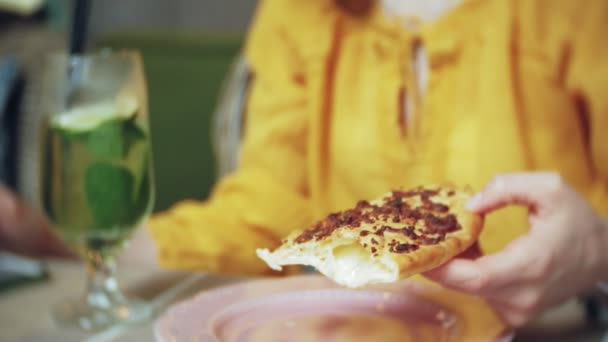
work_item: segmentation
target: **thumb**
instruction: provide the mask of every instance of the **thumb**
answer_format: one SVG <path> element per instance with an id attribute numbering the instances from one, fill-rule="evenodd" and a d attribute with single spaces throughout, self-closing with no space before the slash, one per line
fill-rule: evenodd
<path id="1" fill-rule="evenodd" d="M 526 273 L 530 270 L 531 266 L 530 257 L 535 249 L 539 245 L 530 236 L 526 235 L 514 240 L 498 253 L 482 256 L 474 260 L 469 260 L 461 258 L 456 258 L 432 270 L 425 273 L 428 278 L 450 288 L 471 293 L 481 293 L 504 285 L 512 281 L 516 275 Z"/>
<path id="2" fill-rule="evenodd" d="M 459 290 L 468 290 L 470 291 L 477 287 L 475 284 L 480 277 L 481 273 L 480 267 L 472 260 L 457 258 L 449 261 L 438 267 L 424 273 L 425 276 L 430 279 L 445 286 Z"/>
<path id="3" fill-rule="evenodd" d="M 538 210 L 551 196 L 547 196 L 554 193 L 560 189 L 562 185 L 561 177 L 557 173 L 549 172 L 532 172 L 530 173 L 517 173 L 500 175 L 495 177 L 487 184 L 483 190 L 475 195 L 467 202 L 466 207 L 469 210 L 481 214 L 485 214 L 508 205 L 516 204 L 526 206 L 533 210 Z"/>
<path id="4" fill-rule="evenodd" d="M 477 259 L 483 255 L 478 243 L 476 241 L 472 246 L 454 258 L 443 264 L 438 267 L 424 273 L 426 277 L 437 282 L 445 284 L 452 283 L 463 283 L 474 279 L 479 276 L 479 271 L 477 266 L 472 261 Z"/>

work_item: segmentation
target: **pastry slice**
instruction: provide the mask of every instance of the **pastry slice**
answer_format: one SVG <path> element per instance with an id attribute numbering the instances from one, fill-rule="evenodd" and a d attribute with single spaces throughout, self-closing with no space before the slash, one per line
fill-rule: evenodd
<path id="1" fill-rule="evenodd" d="M 360 201 L 354 208 L 332 214 L 308 229 L 294 232 L 288 236 L 276 250 L 258 249 L 256 254 L 275 270 L 281 270 L 284 265 L 310 265 L 340 285 L 356 288 L 371 284 L 393 282 L 434 268 L 444 263 L 470 247 L 478 239 L 483 223 L 482 216 L 464 210 L 464 205 L 472 194 L 468 191 L 446 186 L 417 187 L 411 190 L 395 190 L 378 199 L 371 201 Z"/>

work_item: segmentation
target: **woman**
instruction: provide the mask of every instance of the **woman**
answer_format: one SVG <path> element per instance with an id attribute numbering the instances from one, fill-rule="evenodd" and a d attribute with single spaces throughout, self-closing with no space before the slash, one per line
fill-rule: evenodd
<path id="1" fill-rule="evenodd" d="M 292 229 L 304 227 L 329 212 L 346 208 L 360 199 L 372 198 L 393 187 L 450 181 L 479 189 L 496 174 L 534 169 L 553 170 L 557 174 L 524 174 L 499 177 L 470 209 L 485 213 L 516 201 L 531 208 L 531 233 L 520 237 L 527 229 L 527 211 L 512 207 L 488 215 L 480 244 L 485 253 L 503 252 L 471 262 L 457 260 L 428 275 L 445 285 L 484 296 L 510 325 L 519 325 L 543 309 L 592 285 L 604 271 L 597 252 L 604 246 L 604 224 L 590 208 L 603 215 L 608 211 L 608 144 L 603 144 L 600 131 L 608 125 L 608 101 L 604 95 L 608 79 L 607 48 L 602 36 L 608 27 L 608 10 L 606 1 L 510 1 L 488 0 L 419 2 L 413 1 L 307 1 L 265 0 L 259 7 L 245 52 L 254 72 L 240 167 L 218 184 L 209 202 L 184 202 L 150 222 L 162 264 L 173 267 L 257 273 L 267 270 L 254 256 L 255 247 L 271 247 Z M 570 247 L 584 255 L 566 262 L 562 258 Z M 534 254 L 541 260 L 537 270 L 524 271 Z M 557 295 L 542 289 L 566 281 Z M 585 275 L 577 285 L 570 279 L 578 268 Z M 573 237 L 575 227 L 594 241 Z M 562 178 L 584 196 L 587 203 L 562 182 Z M 536 255 L 539 246 L 553 246 L 547 253 Z M 571 266 L 554 274 L 557 264 Z M 568 247 L 568 237 L 580 242 Z M 555 230 L 548 235 L 546 225 Z"/>
<path id="2" fill-rule="evenodd" d="M 608 144 L 602 144 L 601 131 L 608 126 L 608 98 L 604 96 L 608 74 L 608 47 L 603 42 L 608 23 L 608 3 L 602 0 L 518 1 L 489 0 L 449 1 L 396 1 L 316 0 L 312 1 L 264 0 L 260 6 L 247 42 L 246 55 L 255 75 L 248 102 L 245 133 L 238 170 L 220 181 L 207 202 L 186 201 L 152 219 L 149 231 L 141 231 L 135 244 L 151 246 L 149 232 L 155 241 L 160 263 L 167 267 L 256 274 L 269 272 L 254 253 L 255 248 L 276 246 L 280 238 L 293 229 L 305 227 L 330 212 L 349 207 L 358 200 L 377 196 L 390 188 L 448 181 L 480 188 L 490 183 L 471 204 L 469 209 L 488 215 L 480 243 L 482 250 L 490 255 L 472 260 L 458 258 L 427 275 L 448 287 L 482 296 L 508 325 L 520 325 L 541 311 L 592 286 L 608 275 L 600 254 L 607 244 L 603 216 L 608 212 Z M 468 332 L 473 338 L 479 330 L 498 331 L 503 327 L 485 304 L 455 291 L 438 291 L 436 299 L 476 320 Z M 527 170 L 552 170 L 552 173 L 513 173 Z M 525 204 L 521 207 L 493 211 L 508 204 Z M 477 258 L 474 249 L 467 256 Z"/>

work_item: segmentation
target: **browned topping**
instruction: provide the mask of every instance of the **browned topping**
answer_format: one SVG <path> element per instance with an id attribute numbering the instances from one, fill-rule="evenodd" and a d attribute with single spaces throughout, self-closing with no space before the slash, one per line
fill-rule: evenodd
<path id="1" fill-rule="evenodd" d="M 370 203 L 368 201 L 362 200 L 363 201 L 359 201 L 356 206 L 356 209 L 361 209 L 366 208 L 370 206 Z"/>
<path id="2" fill-rule="evenodd" d="M 394 253 L 400 253 L 400 254 L 404 253 L 408 253 L 416 250 L 419 248 L 418 245 L 405 243 L 403 243 L 395 246 L 391 246 L 390 251 Z"/>
<path id="3" fill-rule="evenodd" d="M 371 247 L 371 251 L 372 253 L 376 253 L 377 252 L 377 248 L 375 247 Z"/>
<path id="4" fill-rule="evenodd" d="M 387 203 L 390 207 L 399 208 L 403 205 L 403 202 L 401 197 L 394 197 L 390 198 L 390 196 L 387 202 Z"/>
<path id="5" fill-rule="evenodd" d="M 441 235 L 433 237 L 427 236 L 422 236 L 417 239 L 416 242 L 423 245 L 434 245 L 439 243 L 444 240 L 445 236 L 446 235 Z"/>
<path id="6" fill-rule="evenodd" d="M 453 214 L 450 214 L 442 217 L 430 215 L 425 217 L 424 219 L 426 227 L 425 230 L 426 233 L 437 234 L 445 234 L 451 232 L 457 231 L 461 228 L 456 218 Z"/>
<path id="7" fill-rule="evenodd" d="M 350 209 L 343 212 L 333 213 L 327 216 L 327 218 L 317 223 L 310 229 L 303 231 L 294 241 L 297 243 L 303 243 L 315 239 L 315 241 L 319 241 L 325 237 L 331 235 L 335 229 L 347 226 L 352 227 L 359 227 L 362 222 L 369 223 L 373 223 L 372 219 L 369 214 L 362 211 L 367 210 L 372 206 L 367 201 L 360 201 L 355 209 Z"/>
<path id="8" fill-rule="evenodd" d="M 348 225 L 353 223 L 356 219 L 356 213 L 352 210 L 348 210 L 347 212 L 346 210 L 342 216 L 341 222 Z"/>
<path id="9" fill-rule="evenodd" d="M 350 209 L 345 211 L 331 214 L 324 220 L 317 223 L 312 228 L 301 233 L 294 241 L 299 244 L 312 240 L 318 241 L 332 234 L 335 229 L 360 227 L 362 223 L 371 225 L 378 221 L 404 224 L 406 226 L 399 228 L 391 227 L 386 225 L 374 227 L 373 231 L 363 230 L 359 234 L 362 238 L 372 233 L 378 236 L 383 236 L 387 233 L 402 234 L 422 245 L 430 245 L 439 243 L 445 239 L 446 234 L 462 229 L 455 216 L 449 213 L 449 207 L 445 204 L 433 202 L 431 198 L 439 194 L 439 189 L 426 189 L 421 186 L 412 190 L 406 191 L 396 190 L 382 200 L 383 205 L 376 205 L 366 201 L 359 201 L 354 209 Z M 402 244 L 410 247 L 401 247 L 394 239 L 387 243 L 393 253 L 404 253 L 418 249 L 418 244 Z M 422 205 L 413 209 L 404 199 L 416 196 L 420 198 Z M 416 232 L 414 227 L 419 220 L 423 220 L 426 228 L 421 232 Z M 450 190 L 447 195 L 453 196 L 456 191 Z M 371 244 L 379 244 L 375 239 L 371 239 Z"/>
<path id="10" fill-rule="evenodd" d="M 386 226 L 383 226 L 379 229 L 374 232 L 374 234 L 380 236 L 384 236 L 384 232 L 386 231 L 395 233 L 399 233 L 403 230 L 401 229 L 395 228 L 388 226 L 384 225 Z"/>
<path id="11" fill-rule="evenodd" d="M 302 243 L 310 240 L 314 238 L 317 241 L 323 238 L 323 237 L 331 235 L 332 232 L 343 225 L 343 222 L 341 213 L 332 213 L 324 220 L 319 222 L 311 229 L 306 230 L 299 235 L 294 241 L 297 243 Z"/>
<path id="12" fill-rule="evenodd" d="M 443 204 L 431 202 L 429 201 L 423 204 L 424 208 L 429 210 L 429 211 L 442 213 L 446 213 L 449 211 L 449 207 Z"/>
<path id="13" fill-rule="evenodd" d="M 403 229 L 402 229 L 401 233 L 408 237 L 408 238 L 416 240 L 419 236 L 416 233 L 414 227 L 407 227 Z"/>

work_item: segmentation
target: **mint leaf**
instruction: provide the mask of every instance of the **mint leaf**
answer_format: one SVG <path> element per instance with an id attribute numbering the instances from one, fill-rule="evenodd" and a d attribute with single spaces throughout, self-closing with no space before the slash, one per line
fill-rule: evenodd
<path id="1" fill-rule="evenodd" d="M 109 159 L 122 158 L 124 153 L 123 126 L 123 121 L 114 120 L 102 124 L 88 133 L 87 146 L 90 152 L 98 158 L 104 158 Z"/>
<path id="2" fill-rule="evenodd" d="M 126 157 L 133 146 L 146 141 L 146 132 L 144 128 L 139 126 L 134 118 L 129 120 L 113 120 L 102 124 L 88 133 L 87 144 L 88 148 L 95 157 L 107 159 L 117 159 Z"/>
<path id="3" fill-rule="evenodd" d="M 132 198 L 133 177 L 129 170 L 123 167 L 116 166 L 108 163 L 99 162 L 91 165 L 87 168 L 85 176 L 85 192 L 87 203 L 94 220 L 97 224 L 98 228 L 103 228 L 107 229 L 118 226 L 128 225 L 135 219 L 131 217 L 140 214 L 134 212 L 134 204 Z"/>

